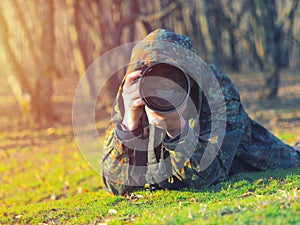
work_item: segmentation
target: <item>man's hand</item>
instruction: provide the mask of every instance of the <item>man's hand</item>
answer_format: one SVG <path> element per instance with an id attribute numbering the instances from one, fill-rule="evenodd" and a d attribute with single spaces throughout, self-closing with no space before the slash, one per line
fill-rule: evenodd
<path id="1" fill-rule="evenodd" d="M 132 131 L 138 128 L 138 125 L 143 113 L 143 110 L 144 104 L 141 97 L 140 98 L 139 89 L 139 79 L 141 76 L 141 70 L 130 73 L 130 74 L 127 75 L 123 88 L 122 96 L 123 98 L 125 111 L 124 116 L 122 123 L 123 127 L 124 125 L 127 131 Z"/>

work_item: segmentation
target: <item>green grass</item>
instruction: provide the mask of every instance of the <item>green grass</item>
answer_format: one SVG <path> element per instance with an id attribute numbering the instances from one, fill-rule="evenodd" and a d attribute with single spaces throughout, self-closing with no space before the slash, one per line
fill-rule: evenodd
<path id="1" fill-rule="evenodd" d="M 230 180 L 204 190 L 191 190 L 173 191 L 161 190 L 155 191 L 141 190 L 135 193 L 135 198 L 115 196 L 110 196 L 103 191 L 99 174 L 90 167 L 83 158 L 75 142 L 70 122 L 59 124 L 47 129 L 42 129 L 35 127 L 25 127 L 21 128 L 17 126 L 14 115 L 16 108 L 10 107 L 12 103 L 4 96 L 0 96 L 0 105 L 5 103 L 5 107 L 14 110 L 0 111 L 0 224 L 123 224 L 246 224 L 269 224 L 273 225 L 290 224 L 300 225 L 300 169 L 294 169 L 255 173 L 245 173 L 234 176 Z M 259 109 L 263 113 L 253 110 L 257 117 L 265 121 L 271 121 L 272 131 L 285 142 L 291 144 L 295 141 L 299 141 L 299 134 L 297 130 L 299 126 L 299 113 L 293 100 L 290 100 L 291 107 L 285 107 L 285 101 L 282 101 L 282 107 L 275 110 L 275 114 L 270 114 L 266 107 Z M 71 113 L 70 108 L 62 107 L 62 118 L 69 122 Z M 100 121 L 97 127 L 101 127 L 102 131 L 106 123 Z M 69 102 L 73 95 L 66 98 Z M 260 106 L 255 101 L 254 106 Z M 290 126 L 285 126 L 286 122 Z"/>
<path id="2" fill-rule="evenodd" d="M 0 146 L 3 150 L 0 154 L 1 161 L 0 168 L 0 191 L 1 197 L 0 224 L 122 224 L 126 223 L 135 224 L 299 224 L 300 218 L 300 169 L 284 170 L 256 173 L 245 173 L 234 176 L 228 181 L 204 190 L 195 190 L 169 191 L 165 190 L 153 191 L 141 190 L 134 194 L 140 198 L 136 199 L 108 195 L 102 189 L 99 175 L 87 164 L 81 155 L 72 136 L 72 129 L 67 126 L 63 128 L 50 128 L 45 130 L 31 129 L 26 129 L 21 132 L 13 129 L 8 132 L 1 132 L 0 136 L 6 141 L 1 142 Z"/>
<path id="3" fill-rule="evenodd" d="M 90 168 L 81 155 L 72 137 L 72 130 L 69 126 L 64 128 L 51 128 L 44 130 L 30 129 L 26 129 L 21 132 L 17 129 L 13 129 L 7 132 L 2 132 L 0 135 L 5 140 L 0 143 L 0 158 L 1 162 L 0 167 L 0 196 L 1 200 L 0 205 L 3 208 L 19 205 L 26 205 L 31 203 L 46 202 L 52 199 L 58 199 L 76 195 L 83 192 L 98 190 L 100 185 L 98 174 Z"/>
<path id="4" fill-rule="evenodd" d="M 295 143 L 296 141 L 300 141 L 297 139 L 297 135 L 293 134 L 295 133 L 285 132 L 280 131 L 276 132 L 277 131 L 273 132 L 283 141 L 287 143 Z"/>
<path id="5" fill-rule="evenodd" d="M 55 201 L 33 204 L 26 206 L 17 206 L 4 210 L 0 210 L 0 223 L 33 224 L 43 223 L 50 224 L 122 224 L 126 223 L 135 224 L 251 224 L 299 224 L 300 218 L 300 171 L 295 169 L 293 170 L 285 170 L 262 173 L 246 173 L 233 177 L 230 181 L 221 183 L 211 188 L 199 191 L 195 190 L 171 191 L 164 190 L 152 191 L 143 190 L 135 193 L 139 198 L 132 200 L 128 198 L 108 195 L 102 190 L 81 194 Z"/>

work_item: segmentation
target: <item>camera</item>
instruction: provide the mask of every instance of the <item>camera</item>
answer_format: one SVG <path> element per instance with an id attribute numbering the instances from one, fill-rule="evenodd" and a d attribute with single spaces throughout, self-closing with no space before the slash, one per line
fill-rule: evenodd
<path id="1" fill-rule="evenodd" d="M 188 74 L 180 67 L 176 65 L 168 63 L 156 63 L 148 67 L 142 71 L 142 75 L 140 79 L 139 91 L 143 101 L 147 107 L 154 111 L 161 113 L 169 113 L 175 111 L 188 99 L 191 87 L 190 86 L 190 80 Z"/>

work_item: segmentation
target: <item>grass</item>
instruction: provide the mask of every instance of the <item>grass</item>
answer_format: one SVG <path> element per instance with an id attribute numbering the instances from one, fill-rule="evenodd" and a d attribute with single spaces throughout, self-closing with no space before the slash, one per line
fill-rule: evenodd
<path id="1" fill-rule="evenodd" d="M 180 191 L 174 191 L 160 190 L 156 191 L 142 190 L 135 192 L 133 196 L 122 197 L 107 195 L 102 188 L 99 174 L 88 165 L 77 148 L 70 121 L 72 98 L 75 90 L 76 82 L 66 88 L 72 78 L 67 79 L 55 84 L 56 92 L 54 99 L 58 111 L 64 122 L 63 124 L 55 124 L 51 127 L 43 128 L 35 126 L 18 126 L 14 115 L 17 110 L 16 106 L 4 79 L 0 77 L 0 81 L 3 85 L 0 94 L 0 123 L 0 224 L 273 224 L 300 224 L 300 169 L 295 169 L 253 173 L 245 173 L 233 176 L 230 180 L 204 190 L 195 190 L 187 189 Z M 263 124 L 282 140 L 290 144 L 300 140 L 299 128 L 300 124 L 299 106 L 294 104 L 295 94 L 300 87 L 297 83 L 299 76 L 288 76 L 286 83 L 283 79 L 283 91 L 280 95 L 282 100 L 277 102 L 272 109 L 272 103 L 258 101 L 252 97 L 253 88 L 253 82 L 236 82 L 243 90 L 241 94 L 247 110 L 252 117 Z M 105 123 L 99 120 L 97 126 L 103 127 Z"/>
<path id="2" fill-rule="evenodd" d="M 0 179 L 1 183 L 0 191 L 1 195 L 1 206 L 6 207 L 18 205 L 23 205 L 36 202 L 42 202 L 53 199 L 58 199 L 63 197 L 70 196 L 88 189 L 93 190 L 97 189 L 99 185 L 99 179 L 95 171 L 91 170 L 88 165 L 83 159 L 80 153 L 77 149 L 76 145 L 71 137 L 71 130 L 68 128 L 63 128 L 55 129 L 51 127 L 52 131 L 47 130 L 43 131 L 29 130 L 25 130 L 21 133 L 11 130 L 5 138 L 6 141 L 0 144 L 2 150 L 0 169 L 1 175 Z M 24 144 L 20 144 L 13 145 L 13 142 L 19 142 Z"/>
<path id="3" fill-rule="evenodd" d="M 244 224 L 299 224 L 300 218 L 300 170 L 292 169 L 294 170 L 284 170 L 260 173 L 250 173 L 240 174 L 234 177 L 229 181 L 221 183 L 211 188 L 199 191 L 195 190 L 171 191 L 164 190 L 154 191 L 148 191 L 146 190 L 135 192 L 135 198 L 112 196 L 106 194 L 103 190 L 81 194 L 55 201 L 44 203 L 31 204 L 25 207 L 16 206 L 6 210 L 0 210 L 0 223 L 36 224 L 40 223 L 49 224 L 122 224 L 126 223 L 135 224 Z"/>

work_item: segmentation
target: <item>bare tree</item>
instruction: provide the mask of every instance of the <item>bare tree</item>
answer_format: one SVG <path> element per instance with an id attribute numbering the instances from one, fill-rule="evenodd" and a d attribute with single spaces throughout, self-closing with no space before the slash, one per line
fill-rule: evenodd
<path id="1" fill-rule="evenodd" d="M 265 83 L 262 95 L 260 97 L 270 99 L 277 97 L 280 80 L 280 70 L 288 64 L 283 60 L 282 55 L 288 57 L 290 49 L 289 49 L 284 42 L 284 37 L 285 31 L 290 32 L 293 27 L 293 22 L 296 10 L 298 6 L 299 0 L 293 0 L 283 17 L 279 18 L 278 6 L 275 0 L 263 1 L 258 0 L 248 1 L 255 31 L 254 35 L 255 37 L 255 42 L 256 60 L 262 62 L 264 74 L 265 74 Z"/>
<path id="2" fill-rule="evenodd" d="M 295 27 L 299 29 L 297 13 L 299 0 L 270 0 L 266 1 L 254 0 L 249 1 L 243 0 L 206 1 L 188 0 L 159 0 L 149 1 L 135 0 L 125 1 L 117 0 L 107 1 L 91 0 L 87 1 L 79 0 L 68 0 L 63 1 L 55 0 L 27 1 L 21 4 L 19 0 L 0 1 L 0 40 L 9 63 L 24 93 L 30 95 L 32 114 L 37 122 L 45 121 L 51 123 L 59 119 L 54 112 L 54 106 L 52 101 L 53 89 L 53 79 L 62 75 L 62 71 L 69 76 L 76 74 L 83 75 L 85 71 L 95 59 L 111 49 L 125 43 L 139 40 L 156 28 L 166 28 L 190 36 L 193 40 L 195 48 L 206 61 L 211 62 L 220 67 L 237 71 L 251 64 L 261 69 L 266 76 L 263 96 L 267 98 L 276 98 L 280 81 L 280 70 L 289 66 Z M 124 71 L 119 76 L 115 76 L 108 82 L 109 90 L 116 90 Z M 96 98 L 98 93 L 95 89 L 93 77 L 88 77 L 89 88 L 91 98 Z M 17 25 L 24 41 L 21 43 L 14 31 L 12 20 Z M 20 46 L 25 51 L 25 56 L 17 53 Z M 293 61 L 299 61 L 299 57 L 294 50 Z M 12 10 L 3 10 L 8 6 Z M 113 94 L 107 98 L 115 97 Z M 24 57 L 29 59 L 24 62 Z M 77 61 L 83 62 L 77 65 Z"/>
<path id="3" fill-rule="evenodd" d="M 56 75 L 55 63 L 54 56 L 55 40 L 54 15 L 54 5 L 52 0 L 41 0 L 39 6 L 40 12 L 39 12 L 42 30 L 41 49 L 43 57 L 43 60 L 40 61 L 40 74 L 36 82 L 34 93 L 33 102 L 33 109 L 35 120 L 38 122 L 45 121 L 48 123 L 52 123 L 59 120 L 53 109 L 53 104 L 51 99 L 53 94 L 53 79 Z"/>
<path id="4" fill-rule="evenodd" d="M 54 112 L 52 100 L 53 88 L 53 77 L 56 76 L 57 72 L 54 61 L 54 48 L 55 44 L 54 27 L 54 10 L 53 1 L 49 0 L 44 0 L 40 2 L 40 12 L 38 12 L 39 18 L 34 18 L 34 16 L 30 14 L 32 20 L 35 19 L 41 23 L 42 33 L 41 42 L 37 41 L 38 36 L 34 36 L 34 32 L 30 31 L 23 12 L 15 0 L 10 2 L 14 10 L 17 21 L 22 26 L 20 26 L 24 35 L 24 43 L 28 43 L 26 47 L 31 46 L 26 49 L 29 53 L 33 63 L 23 63 L 23 58 L 17 57 L 18 53 L 15 48 L 9 40 L 8 34 L 10 33 L 9 27 L 7 21 L 3 14 L 4 10 L 0 10 L 0 21 L 1 41 L 7 56 L 7 59 L 10 64 L 19 83 L 22 88 L 22 91 L 30 96 L 31 109 L 32 115 L 37 123 L 44 122 L 50 124 L 54 122 L 59 120 Z M 32 80 L 37 77 L 34 86 Z M 25 67 L 30 65 L 32 69 Z M 32 75 L 29 71 L 34 71 Z"/>

